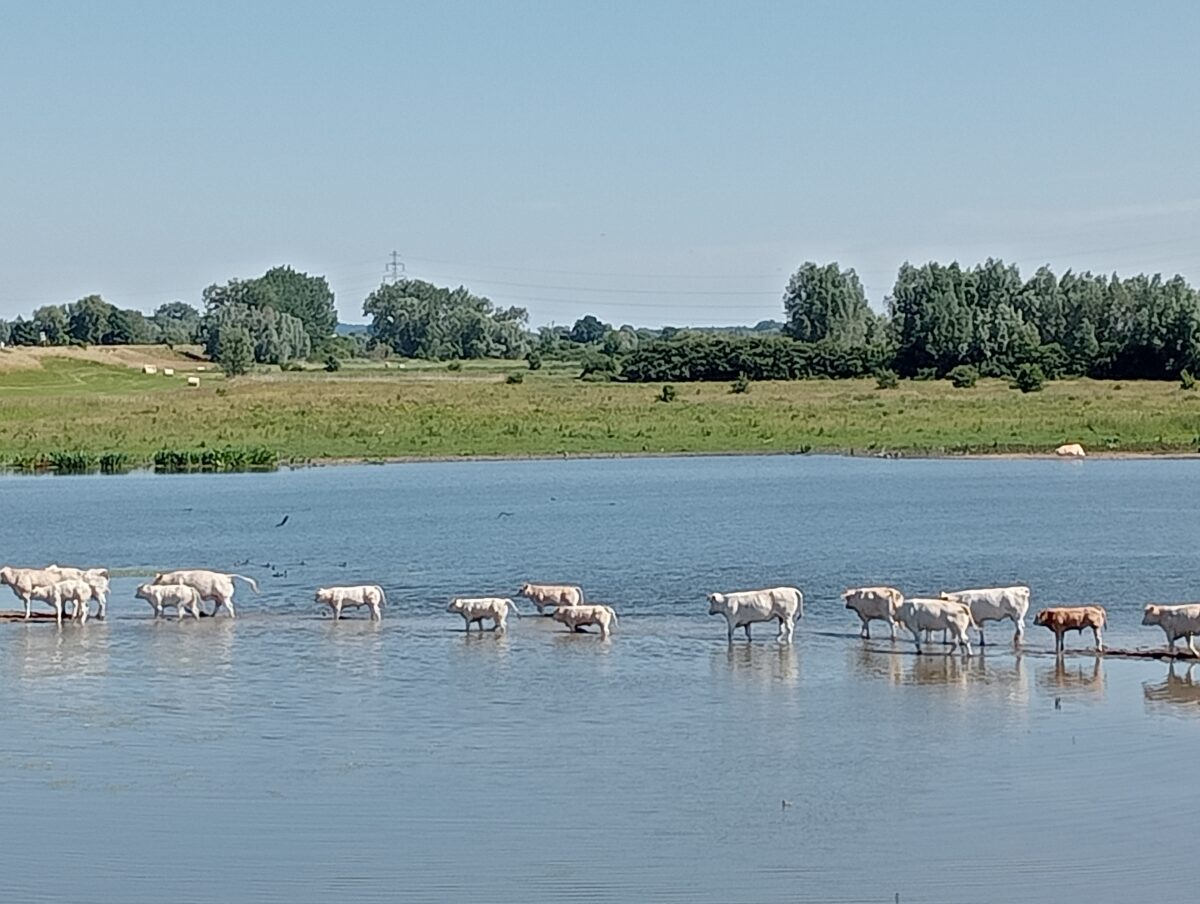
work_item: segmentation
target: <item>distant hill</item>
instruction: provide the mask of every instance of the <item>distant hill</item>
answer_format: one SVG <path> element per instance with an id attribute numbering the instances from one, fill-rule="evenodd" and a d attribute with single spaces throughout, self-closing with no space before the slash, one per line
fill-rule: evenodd
<path id="1" fill-rule="evenodd" d="M 336 327 L 335 334 L 339 336 L 349 336 L 361 334 L 369 334 L 371 325 L 363 323 L 345 323 L 339 322 Z"/>

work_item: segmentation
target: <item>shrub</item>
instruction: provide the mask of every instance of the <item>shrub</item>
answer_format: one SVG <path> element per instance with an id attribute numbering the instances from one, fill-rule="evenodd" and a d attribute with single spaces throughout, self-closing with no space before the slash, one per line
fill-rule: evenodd
<path id="1" fill-rule="evenodd" d="M 462 362 L 457 360 L 453 360 L 447 364 L 447 370 L 453 372 L 457 372 L 462 370 Z"/>
<path id="2" fill-rule="evenodd" d="M 657 400 L 663 402 L 673 402 L 677 397 L 677 391 L 674 385 L 666 384 L 662 386 Z"/>
<path id="3" fill-rule="evenodd" d="M 508 373 L 505 379 L 506 384 L 512 385 L 524 383 L 524 373 L 519 371 Z"/>
<path id="4" fill-rule="evenodd" d="M 979 376 L 978 372 L 973 366 L 964 364 L 957 366 L 950 370 L 947 376 L 955 388 L 969 388 L 974 387 Z"/>
<path id="5" fill-rule="evenodd" d="M 324 370 L 327 372 L 332 373 L 341 369 L 341 362 L 335 355 L 331 354 L 326 357 L 324 364 Z"/>
<path id="6" fill-rule="evenodd" d="M 1180 372 L 1180 385 L 1182 390 L 1194 390 L 1196 381 L 1194 376 L 1186 368 Z"/>
<path id="7" fill-rule="evenodd" d="M 616 375 L 617 369 L 616 359 L 612 356 L 601 352 L 589 349 L 582 358 L 582 369 L 580 377 L 585 379 L 589 374 L 599 373 L 609 375 L 606 379 Z"/>
<path id="8" fill-rule="evenodd" d="M 282 372 L 296 372 L 303 371 L 304 367 L 302 363 L 294 358 L 281 363 L 280 368 Z"/>
<path id="9" fill-rule="evenodd" d="M 526 358 L 528 365 L 528 369 L 531 371 L 535 371 L 540 369 L 543 363 L 541 354 L 537 350 L 532 350 L 527 354 Z"/>
<path id="10" fill-rule="evenodd" d="M 895 389 L 898 385 L 899 379 L 897 374 L 893 370 L 884 368 L 876 372 L 876 381 L 878 389 Z"/>
<path id="11" fill-rule="evenodd" d="M 737 394 L 746 393 L 750 387 L 750 381 L 743 372 L 731 385 L 731 392 Z"/>
<path id="12" fill-rule="evenodd" d="M 1027 363 L 1019 366 L 1010 386 L 1019 390 L 1024 393 L 1042 390 L 1045 379 L 1045 375 L 1040 365 L 1033 363 Z"/>

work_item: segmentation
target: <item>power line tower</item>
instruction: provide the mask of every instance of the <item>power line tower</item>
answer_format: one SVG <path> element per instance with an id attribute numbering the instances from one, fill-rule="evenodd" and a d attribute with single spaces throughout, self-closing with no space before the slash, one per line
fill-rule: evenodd
<path id="1" fill-rule="evenodd" d="M 405 264 L 400 260 L 400 256 L 398 252 L 393 250 L 390 256 L 390 261 L 385 267 L 384 283 L 387 285 L 394 285 L 405 277 Z"/>

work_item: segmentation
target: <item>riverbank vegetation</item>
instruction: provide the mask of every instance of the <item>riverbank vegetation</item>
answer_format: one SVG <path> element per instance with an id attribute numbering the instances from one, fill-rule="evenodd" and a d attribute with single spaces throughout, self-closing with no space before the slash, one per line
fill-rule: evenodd
<path id="1" fill-rule="evenodd" d="M 903 380 L 894 388 L 880 388 L 876 378 L 651 385 L 579 381 L 573 368 L 553 366 L 530 372 L 511 362 L 471 361 L 455 370 L 429 362 L 366 362 L 331 373 L 322 368 L 232 378 L 206 373 L 199 388 L 124 367 L 70 358 L 75 350 L 47 351 L 38 368 L 6 369 L 0 352 L 0 463 L 28 469 L 99 470 L 158 466 L 164 470 L 221 470 L 338 460 L 489 456 L 559 456 L 605 454 L 828 452 L 868 455 L 937 455 L 1047 453 L 1062 442 L 1080 442 L 1092 453 L 1193 453 L 1200 450 L 1200 394 L 1163 381 L 1104 381 L 1081 378 L 1047 383 L 1042 392 L 1018 393 L 1003 379 L 979 378 L 973 387 L 956 388 L 949 380 Z M 519 383 L 506 379 L 514 371 L 525 375 Z"/>

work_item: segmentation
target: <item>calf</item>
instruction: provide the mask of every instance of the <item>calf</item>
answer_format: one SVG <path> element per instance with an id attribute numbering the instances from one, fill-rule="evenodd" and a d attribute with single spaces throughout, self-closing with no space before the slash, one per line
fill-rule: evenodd
<path id="1" fill-rule="evenodd" d="M 579 586 L 523 583 L 518 591 L 519 595 L 531 599 L 540 615 L 545 607 L 570 606 L 581 606 L 584 602 L 583 591 Z"/>
<path id="2" fill-rule="evenodd" d="M 743 627 L 747 641 L 751 640 L 751 623 L 779 620 L 778 642 L 789 643 L 793 640 L 794 622 L 803 617 L 803 594 L 797 589 L 789 586 L 758 590 L 709 594 L 709 615 L 723 614 L 727 621 L 727 640 L 732 644 L 734 628 Z"/>
<path id="3" fill-rule="evenodd" d="M 92 590 L 93 597 L 99 604 L 97 616 L 102 619 L 106 617 L 106 607 L 107 595 L 110 590 L 108 569 L 98 568 L 84 569 L 54 565 L 50 565 L 44 570 L 57 573 L 63 578 L 68 578 L 82 580 L 88 583 Z"/>
<path id="4" fill-rule="evenodd" d="M 494 630 L 498 632 L 507 631 L 507 615 L 510 610 L 521 616 L 520 611 L 512 600 L 507 598 L 482 597 L 480 598 L 453 598 L 447 606 L 447 611 L 461 614 L 466 624 L 465 630 L 469 632 L 473 623 L 478 623 L 481 631 L 483 630 L 483 620 L 493 620 Z"/>
<path id="5" fill-rule="evenodd" d="M 354 586 L 321 588 L 316 591 L 315 601 L 329 605 L 333 611 L 335 620 L 340 619 L 344 606 L 365 606 L 369 608 L 371 620 L 381 621 L 381 608 L 387 602 L 382 588 L 377 585 L 360 585 Z"/>
<path id="6" fill-rule="evenodd" d="M 860 636 L 869 639 L 869 624 L 871 620 L 882 620 L 888 624 L 892 640 L 896 640 L 896 611 L 904 598 L 900 591 L 889 587 L 869 587 L 846 590 L 842 595 L 846 609 L 855 611 L 862 623 Z"/>
<path id="7" fill-rule="evenodd" d="M 552 616 L 553 619 L 565 625 L 570 631 L 575 631 L 586 625 L 597 625 L 600 629 L 600 635 L 602 639 L 607 639 L 610 635 L 612 627 L 617 624 L 617 616 L 613 608 L 605 605 L 592 604 L 576 606 L 558 606 Z"/>
<path id="8" fill-rule="evenodd" d="M 1055 652 L 1061 654 L 1064 650 L 1064 633 L 1071 630 L 1081 632 L 1086 628 L 1092 629 L 1094 635 L 1096 650 L 1103 653 L 1103 643 L 1102 632 L 1107 620 L 1106 610 L 1098 605 L 1071 607 L 1057 607 L 1045 609 L 1038 612 L 1034 621 L 1035 625 L 1047 627 L 1055 634 Z"/>
<path id="9" fill-rule="evenodd" d="M 950 600 L 918 598 L 908 598 L 897 609 L 897 619 L 913 636 L 917 654 L 921 655 L 921 633 L 939 630 L 948 631 L 954 649 L 964 648 L 967 656 L 972 653 L 967 630 L 974 625 L 970 610 L 964 605 Z"/>
<path id="10" fill-rule="evenodd" d="M 30 593 L 31 598 L 50 603 L 55 609 L 56 622 L 61 626 L 64 612 L 64 603 L 71 602 L 74 606 L 74 617 L 85 624 L 89 614 L 89 604 L 93 596 L 91 588 L 86 581 L 74 579 L 66 579 L 33 587 Z"/>
<path id="11" fill-rule="evenodd" d="M 184 584 L 153 584 L 148 583 L 138 586 L 135 596 L 145 600 L 151 605 L 157 618 L 164 617 L 164 607 L 174 606 L 181 621 L 187 611 L 198 620 L 200 616 L 200 594 L 194 587 Z"/>
<path id="12" fill-rule="evenodd" d="M 241 575 L 196 569 L 194 570 L 181 570 L 155 574 L 154 584 L 186 584 L 195 588 L 200 594 L 202 600 L 214 601 L 213 616 L 224 606 L 230 617 L 236 616 L 233 605 L 234 578 L 244 580 L 256 594 L 258 590 L 256 582 L 252 579 Z"/>
<path id="13" fill-rule="evenodd" d="M 1195 635 L 1200 634 L 1200 604 L 1163 605 L 1147 604 L 1144 609 L 1142 625 L 1156 625 L 1162 628 L 1169 645 L 1169 652 L 1174 656 L 1176 640 L 1186 638 L 1189 652 L 1194 656 L 1200 656 L 1194 642 Z"/>

